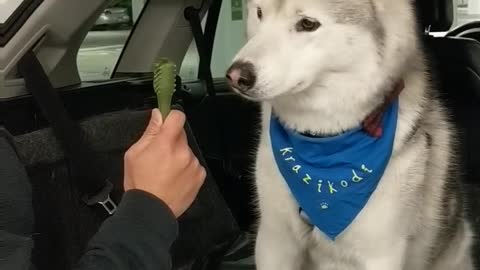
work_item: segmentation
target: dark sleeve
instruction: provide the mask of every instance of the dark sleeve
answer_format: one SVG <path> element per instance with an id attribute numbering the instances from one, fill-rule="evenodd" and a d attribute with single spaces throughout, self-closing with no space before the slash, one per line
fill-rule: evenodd
<path id="1" fill-rule="evenodd" d="M 167 270 L 171 269 L 170 248 L 178 233 L 177 224 L 175 217 L 169 208 L 160 200 L 148 193 L 141 191 L 136 190 L 132 191 L 128 191 L 124 196 L 115 214 L 104 222 L 98 233 L 91 240 L 84 255 L 74 270 L 154 270 Z"/>

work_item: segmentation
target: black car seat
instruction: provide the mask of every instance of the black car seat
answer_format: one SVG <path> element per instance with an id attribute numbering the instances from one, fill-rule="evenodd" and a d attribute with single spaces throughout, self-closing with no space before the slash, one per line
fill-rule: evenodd
<path id="1" fill-rule="evenodd" d="M 455 37 L 461 37 L 470 38 L 475 40 L 480 41 L 480 21 L 472 21 L 463 25 L 459 25 L 459 26 L 449 31 L 446 35 L 446 36 Z"/>
<path id="2" fill-rule="evenodd" d="M 476 234 L 480 233 L 480 185 L 480 61 L 480 43 L 474 39 L 455 37 L 433 37 L 430 32 L 445 32 L 449 30 L 452 24 L 455 10 L 452 0 L 417 0 L 421 30 L 425 30 L 423 37 L 426 52 L 429 59 L 432 75 L 432 85 L 440 90 L 440 97 L 450 110 L 452 120 L 459 132 L 458 141 L 458 147 L 460 155 L 459 163 L 463 170 L 463 178 L 467 195 L 468 207 Z M 480 248 L 477 242 L 474 258 L 480 258 Z"/>
<path id="3" fill-rule="evenodd" d="M 33 234 L 34 220 L 33 207 L 31 202 L 32 192 L 28 176 L 15 151 L 13 137 L 5 130 L 0 127 L 0 252 L 1 256 L 0 263 L 0 269 L 28 269 L 28 260 L 25 259 L 29 257 L 33 246 L 33 240 L 29 237 Z M 25 261 L 24 268 L 17 264 L 22 261 Z"/>
<path id="4" fill-rule="evenodd" d="M 461 134 L 460 139 L 462 144 L 463 156 L 462 165 L 464 165 L 467 183 L 480 183 L 480 168 L 479 164 L 480 158 L 476 153 L 480 148 L 480 144 L 478 140 L 480 133 L 480 126 L 475 123 L 479 120 L 480 112 L 480 43 L 473 39 L 453 37 L 434 37 L 428 32 L 448 31 L 452 24 L 454 11 L 453 0 L 422 0 L 419 6 L 420 27 L 426 29 L 424 37 L 426 51 L 430 61 L 434 88 L 438 87 L 441 91 L 441 97 L 451 110 L 453 114 L 453 120 L 460 130 Z"/>
<path id="5" fill-rule="evenodd" d="M 36 252 L 33 257 L 39 265 L 45 267 L 40 269 L 54 269 L 53 262 L 57 263 L 58 269 L 62 269 L 76 261 L 89 237 L 96 231 L 102 219 L 92 214 L 91 209 L 80 201 L 78 194 L 68 179 L 68 173 L 62 152 L 49 129 L 45 129 L 15 137 L 15 141 L 20 158 L 26 166 L 32 181 L 34 192 L 34 204 L 36 223 L 36 239 Z M 226 250 L 232 242 L 238 235 L 238 227 L 224 200 L 218 189 L 210 171 L 204 185 L 192 207 L 183 215 L 179 221 L 180 234 L 172 250 L 175 269 L 199 269 L 191 263 L 200 263 L 212 256 L 221 256 L 222 250 Z M 92 145 L 98 151 L 102 152 L 112 160 L 113 166 L 112 179 L 116 179 L 116 193 L 121 193 L 122 165 L 123 153 L 141 134 L 148 121 L 149 111 L 122 111 L 94 117 L 83 122 L 82 128 L 94 138 Z M 190 146 L 203 165 L 207 167 L 206 163 L 187 123 L 186 130 Z M 43 145 L 41 149 L 34 145 Z M 61 260 L 59 254 L 65 255 Z M 214 268 L 208 261 L 209 267 Z"/>
<path id="6" fill-rule="evenodd" d="M 68 269 L 78 260 L 91 236 L 95 233 L 106 216 L 99 208 L 92 208 L 83 203 L 77 189 L 70 179 L 68 162 L 61 147 L 50 129 L 46 128 L 13 137 L 8 135 L 8 131 L 3 131 L 0 142 L 0 184 L 2 188 L 0 192 L 2 220 L 9 221 L 4 224 L 0 221 L 0 230 L 12 231 L 10 227 L 34 225 L 26 239 L 30 242 L 25 242 L 26 246 L 14 246 L 9 250 L 8 242 L 4 242 L 4 235 L 0 235 L 2 256 L 7 252 L 13 256 L 21 254 L 28 260 L 26 252 L 34 245 L 32 260 L 38 270 L 47 269 L 61 270 Z M 192 206 L 179 221 L 180 234 L 172 249 L 174 269 L 216 269 L 225 254 L 239 236 L 238 226 L 218 189 L 210 171 L 197 199 Z M 97 152 L 102 153 L 111 161 L 112 167 L 111 179 L 115 186 L 112 196 L 118 200 L 122 192 L 122 178 L 123 152 L 140 137 L 148 121 L 149 111 L 136 111 L 126 110 L 96 116 L 82 121 L 81 127 L 91 139 L 91 146 Z M 186 130 L 190 146 L 205 167 L 207 165 L 187 123 Z M 21 212 L 9 211 L 9 205 L 13 205 Z M 7 144 L 14 145 L 15 150 L 6 148 Z M 9 262 L 2 258 L 0 266 Z M 21 200 L 19 205 L 13 199 Z M 33 202 L 33 207 L 26 205 Z M 20 225 L 10 224 L 14 221 Z M 20 214 L 25 216 L 17 218 Z"/>

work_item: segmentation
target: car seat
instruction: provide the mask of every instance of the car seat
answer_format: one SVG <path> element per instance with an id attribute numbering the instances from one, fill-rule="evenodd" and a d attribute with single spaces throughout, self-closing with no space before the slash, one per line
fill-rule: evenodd
<path id="1" fill-rule="evenodd" d="M 80 257 L 88 241 L 96 231 L 106 216 L 100 209 L 93 209 L 82 202 L 78 191 L 69 179 L 69 167 L 63 151 L 49 127 L 10 138 L 16 148 L 16 154 L 27 172 L 32 192 L 34 225 L 32 235 L 35 244 L 32 259 L 37 269 L 69 269 Z M 210 172 L 197 199 L 192 206 L 179 221 L 180 234 L 172 249 L 174 269 L 215 269 L 221 259 L 234 242 L 238 240 L 239 234 L 238 227 L 216 186 Z M 148 121 L 149 111 L 134 111 L 126 110 L 96 116 L 81 122 L 82 129 L 92 138 L 91 147 L 111 160 L 112 168 L 111 179 L 114 184 L 113 198 L 118 200 L 122 193 L 123 152 L 141 136 Z M 20 182 L 25 176 L 19 166 L 1 169 L 2 172 L 12 172 L 8 175 L 0 174 L 0 184 L 7 185 L 3 191 L 14 193 L 16 187 L 6 182 L 18 178 Z M 190 129 L 187 123 L 186 129 L 191 148 L 205 167 L 206 165 Z M 12 150 L 7 157 L 4 151 L 0 151 L 2 161 L 12 159 Z M 26 184 L 25 189 L 27 193 L 30 187 Z"/>
<path id="2" fill-rule="evenodd" d="M 460 156 L 459 163 L 462 169 L 468 208 L 473 227 L 476 233 L 480 233 L 480 175 L 480 127 L 478 123 L 480 119 L 480 44 L 477 40 L 458 37 L 434 37 L 430 32 L 447 32 L 452 25 L 455 9 L 451 0 L 418 0 L 417 2 L 420 28 L 425 30 L 422 37 L 424 41 L 425 49 L 429 59 L 432 75 L 432 85 L 440 90 L 440 97 L 450 110 L 452 120 L 459 132 L 458 137 L 458 149 Z M 480 258 L 480 246 L 476 242 L 474 258 Z"/>

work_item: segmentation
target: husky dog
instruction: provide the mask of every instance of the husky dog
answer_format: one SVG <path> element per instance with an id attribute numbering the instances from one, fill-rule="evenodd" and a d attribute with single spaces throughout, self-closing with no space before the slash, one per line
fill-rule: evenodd
<path id="1" fill-rule="evenodd" d="M 256 246 L 256 262 L 258 270 L 286 270 L 301 269 L 324 270 L 473 270 L 471 254 L 472 231 L 466 218 L 456 163 L 454 131 L 443 106 L 436 96 L 436 91 L 429 84 L 429 74 L 417 33 L 417 25 L 412 0 L 248 0 L 247 43 L 237 54 L 227 74 L 231 88 L 246 99 L 262 102 L 262 128 L 255 169 L 260 218 Z M 395 135 L 387 165 L 375 189 L 362 209 L 346 229 L 333 240 L 311 223 L 309 218 L 300 213 L 299 206 L 277 165 L 272 148 L 272 140 L 268 132 L 274 114 L 285 127 L 305 136 L 324 138 L 342 134 L 358 127 L 377 108 L 382 104 L 399 80 L 403 81 L 403 89 L 397 97 L 398 107 Z"/>

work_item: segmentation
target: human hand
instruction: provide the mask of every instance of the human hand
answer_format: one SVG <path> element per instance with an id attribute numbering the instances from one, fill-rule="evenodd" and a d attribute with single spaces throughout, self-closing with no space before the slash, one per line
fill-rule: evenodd
<path id="1" fill-rule="evenodd" d="M 187 137 L 184 130 L 185 116 L 182 112 L 175 110 L 171 111 L 163 124 L 161 113 L 158 109 L 153 109 L 149 124 L 141 138 L 126 152 L 124 160 L 125 166 L 124 183 L 125 191 L 136 189 L 148 192 L 159 198 L 168 205 L 177 218 L 180 216 L 190 207 L 204 182 L 206 175 L 206 170 L 201 165 L 199 161 L 193 153 L 188 144 Z"/>

